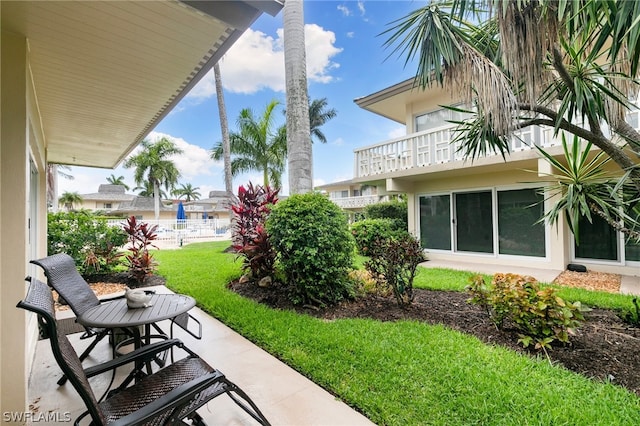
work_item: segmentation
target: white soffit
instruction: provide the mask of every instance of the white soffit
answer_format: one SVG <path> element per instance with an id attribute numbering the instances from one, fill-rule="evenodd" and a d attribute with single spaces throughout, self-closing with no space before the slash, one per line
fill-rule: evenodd
<path id="1" fill-rule="evenodd" d="M 241 20 L 245 26 L 239 29 L 182 3 L 173 1 L 143 1 L 13 2 L 2 0 L 2 30 L 24 35 L 28 42 L 29 64 L 45 137 L 48 161 L 61 164 L 113 168 L 141 141 L 184 94 L 185 88 L 191 87 L 202 72 L 213 64 L 212 58 L 218 58 L 261 12 L 241 2 L 206 2 L 215 10 L 220 9 L 223 17 L 249 13 L 254 15 Z"/>

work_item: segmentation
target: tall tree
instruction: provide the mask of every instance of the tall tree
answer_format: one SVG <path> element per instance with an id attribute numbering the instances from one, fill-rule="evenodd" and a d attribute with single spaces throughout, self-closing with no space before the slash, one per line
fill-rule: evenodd
<path id="1" fill-rule="evenodd" d="M 106 178 L 107 182 L 113 185 L 118 185 L 122 186 L 126 189 L 124 190 L 129 190 L 130 188 L 124 181 L 124 176 L 120 176 L 116 177 L 113 173 L 108 177 Z"/>
<path id="2" fill-rule="evenodd" d="M 320 129 L 324 124 L 337 115 L 337 111 L 333 108 L 326 109 L 328 103 L 327 98 L 323 98 L 319 99 L 314 99 L 311 103 L 309 107 L 310 133 L 313 142 L 313 136 L 322 143 L 326 143 L 327 140 L 324 134 Z"/>
<path id="3" fill-rule="evenodd" d="M 229 201 L 233 194 L 233 189 L 231 163 L 230 141 L 226 108 L 223 91 L 221 73 L 217 62 L 213 66 L 216 91 L 222 138 L 222 142 L 224 173 L 225 188 Z"/>
<path id="4" fill-rule="evenodd" d="M 640 226 L 632 217 L 640 213 L 640 169 L 637 159 L 640 154 L 640 134 L 625 121 L 625 114 L 633 107 L 630 99 L 637 99 L 639 84 L 637 79 L 640 54 L 640 2 L 586 0 L 578 2 L 551 0 L 494 1 L 486 0 L 455 0 L 451 1 L 434 1 L 398 20 L 385 32 L 389 37 L 384 45 L 394 48 L 392 52 L 405 56 L 406 63 L 417 61 L 416 84 L 424 88 L 435 83 L 476 104 L 470 118 L 459 123 L 456 140 L 467 157 L 476 157 L 492 151 L 507 155 L 513 132 L 533 125 L 548 126 L 558 134 L 563 132 L 585 140 L 602 151 L 608 158 L 596 164 L 579 160 L 589 154 L 566 148 L 565 161 L 573 164 L 575 170 L 565 169 L 559 193 L 560 200 L 549 219 L 553 222 L 558 219 L 558 212 L 563 209 L 571 227 L 578 216 L 599 215 L 616 228 L 623 221 L 634 226 Z M 606 177 L 587 168 L 595 167 L 602 172 L 605 161 L 613 161 L 622 172 L 622 177 Z M 552 158 L 542 151 L 543 158 Z"/>
<path id="5" fill-rule="evenodd" d="M 170 140 L 164 137 L 155 143 L 145 140 L 141 143 L 142 151 L 136 155 L 128 158 L 124 164 L 125 168 L 135 167 L 134 177 L 136 184 L 140 186 L 146 180 L 153 188 L 155 220 L 159 220 L 160 200 L 160 186 L 164 186 L 168 191 L 176 184 L 180 175 L 178 170 L 170 157 L 184 152 Z"/>
<path id="6" fill-rule="evenodd" d="M 312 151 L 309 114 L 309 107 L 306 70 L 306 62 L 303 5 L 302 0 L 287 0 L 284 5 L 284 47 L 286 90 L 286 133 L 288 156 L 288 167 L 290 194 L 311 192 L 313 188 L 313 170 Z"/>
<path id="7" fill-rule="evenodd" d="M 179 198 L 185 197 L 186 201 L 188 202 L 192 200 L 199 200 L 201 195 L 198 191 L 200 187 L 194 187 L 189 183 L 185 184 L 181 184 L 181 187 L 173 190 L 171 193 Z"/>
<path id="8" fill-rule="evenodd" d="M 74 205 L 83 201 L 82 197 L 76 192 L 69 192 L 67 191 L 62 194 L 58 200 L 60 204 L 63 204 L 68 211 L 74 210 Z"/>
<path id="9" fill-rule="evenodd" d="M 137 194 L 142 197 L 148 197 L 153 198 L 154 192 L 153 186 L 149 181 L 145 181 L 139 186 L 133 187 L 133 191 L 138 193 Z M 166 193 L 160 186 L 159 193 L 160 199 L 164 199 L 168 198 Z"/>
<path id="10" fill-rule="evenodd" d="M 283 125 L 273 130 L 276 107 L 280 105 L 278 101 L 272 100 L 266 107 L 261 117 L 257 120 L 252 110 L 248 108 L 242 110 L 237 120 L 238 131 L 230 133 L 230 147 L 229 151 L 233 156 L 231 163 L 231 171 L 233 176 L 250 171 L 262 171 L 264 186 L 272 186 L 280 189 L 281 181 L 281 176 L 284 170 L 287 150 L 286 139 L 286 129 Z M 218 142 L 211 151 L 211 158 L 218 160 L 223 159 L 224 151 L 222 142 Z"/>
<path id="11" fill-rule="evenodd" d="M 72 180 L 75 178 L 70 174 L 63 171 L 64 170 L 71 170 L 70 166 L 48 163 L 46 168 L 47 202 L 53 212 L 58 212 L 57 184 L 59 175 L 60 176 L 66 179 Z"/>

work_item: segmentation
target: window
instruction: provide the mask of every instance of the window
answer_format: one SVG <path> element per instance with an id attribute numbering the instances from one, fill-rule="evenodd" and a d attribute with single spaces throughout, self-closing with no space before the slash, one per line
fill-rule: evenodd
<path id="1" fill-rule="evenodd" d="M 463 113 L 442 108 L 438 110 L 419 115 L 415 117 L 414 128 L 415 126 L 415 132 L 419 132 L 431 129 L 439 128 L 445 126 L 452 126 L 454 125 L 448 121 L 454 120 L 455 121 L 459 121 L 467 118 L 468 114 Z M 457 107 L 466 108 L 462 105 L 457 105 Z"/>
<path id="2" fill-rule="evenodd" d="M 112 209 L 112 203 L 104 203 L 103 208 L 106 209 Z"/>
<path id="3" fill-rule="evenodd" d="M 546 257 L 546 229 L 543 222 L 537 223 L 544 213 L 543 197 L 538 188 L 500 191 L 483 191 L 421 196 L 419 200 L 419 217 L 421 246 L 428 249 L 451 250 L 462 252 L 483 253 L 540 257 Z M 494 242 L 496 234 L 498 238 L 497 248 Z"/>
<path id="4" fill-rule="evenodd" d="M 430 196 L 420 197 L 419 205 L 420 211 L 420 229 L 421 243 L 424 248 L 447 250 L 451 250 L 451 226 L 450 199 L 450 195 L 440 195 L 438 196 Z"/>
<path id="5" fill-rule="evenodd" d="M 357 189 L 354 189 L 353 192 L 353 196 L 356 197 L 362 196 L 361 190 Z"/>
<path id="6" fill-rule="evenodd" d="M 498 191 L 498 220 L 499 254 L 545 257 L 545 234 L 544 223 L 536 223 L 544 215 L 543 196 L 537 189 L 523 189 L 519 190 Z"/>
<path id="7" fill-rule="evenodd" d="M 462 193 L 454 194 L 455 208 L 456 250 L 461 251 L 484 253 L 493 253 L 493 228 L 492 205 L 492 195 L 490 191 L 484 192 Z"/>
<path id="8" fill-rule="evenodd" d="M 575 258 L 611 260 L 618 260 L 618 255 L 617 232 L 602 218 L 596 215 L 592 215 L 592 223 L 582 216 L 579 220 L 579 239 L 575 246 Z"/>

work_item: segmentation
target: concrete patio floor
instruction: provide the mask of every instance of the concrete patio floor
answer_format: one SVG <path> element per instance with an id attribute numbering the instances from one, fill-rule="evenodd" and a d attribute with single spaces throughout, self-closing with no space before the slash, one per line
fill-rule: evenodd
<path id="1" fill-rule="evenodd" d="M 176 336 L 212 366 L 222 372 L 248 394 L 272 425 L 374 425 L 368 419 L 348 406 L 320 387 L 198 308 L 194 308 L 189 312 L 203 324 L 203 338 L 199 341 L 190 336 L 177 327 Z M 84 411 L 84 405 L 70 383 L 59 387 L 56 383 L 61 373 L 52 355 L 49 340 L 42 340 L 37 343 L 34 363 L 29 383 L 29 393 L 30 409 L 39 413 L 59 413 L 60 422 L 46 424 L 57 425 L 67 425 Z M 220 395 L 198 411 L 209 425 L 253 425 L 258 424 L 225 395 Z M 108 360 L 110 355 L 107 339 L 103 339 L 85 362 L 86 366 Z M 99 398 L 112 376 L 91 378 L 91 384 Z M 79 333 L 68 336 L 79 354 L 89 344 L 91 339 L 81 340 Z M 169 292 L 165 287 L 154 287 L 158 293 Z M 168 331 L 168 321 L 161 325 L 163 330 Z M 65 311 L 60 317 L 69 316 Z"/>

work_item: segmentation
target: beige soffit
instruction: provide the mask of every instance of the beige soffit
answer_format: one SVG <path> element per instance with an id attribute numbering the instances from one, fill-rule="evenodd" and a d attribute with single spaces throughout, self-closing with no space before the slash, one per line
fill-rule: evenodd
<path id="1" fill-rule="evenodd" d="M 402 124 L 406 123 L 406 116 L 407 106 L 415 103 L 422 102 L 432 94 L 439 97 L 444 90 L 439 87 L 432 87 L 424 91 L 418 87 L 413 87 L 414 82 L 414 78 L 411 78 L 376 92 L 372 94 L 355 99 L 354 101 L 359 107 Z"/>
<path id="2" fill-rule="evenodd" d="M 24 35 L 28 42 L 29 64 L 44 133 L 48 162 L 64 164 L 108 168 L 116 167 L 178 102 L 263 12 L 276 14 L 283 5 L 278 1 L 205 1 L 189 2 L 167 1 L 11 1 L 1 0 L 2 31 Z"/>

